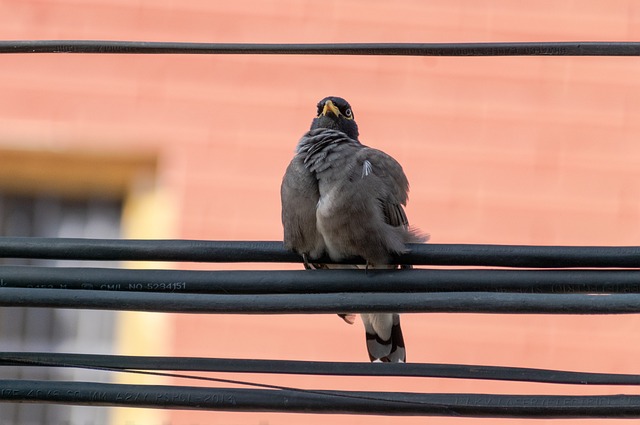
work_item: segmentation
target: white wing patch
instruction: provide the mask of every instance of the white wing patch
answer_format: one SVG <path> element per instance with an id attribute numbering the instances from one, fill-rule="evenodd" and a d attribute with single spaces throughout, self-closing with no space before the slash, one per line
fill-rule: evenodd
<path id="1" fill-rule="evenodd" d="M 362 174 L 362 178 L 372 173 L 372 165 L 370 161 L 366 160 L 365 160 L 363 164 Z"/>

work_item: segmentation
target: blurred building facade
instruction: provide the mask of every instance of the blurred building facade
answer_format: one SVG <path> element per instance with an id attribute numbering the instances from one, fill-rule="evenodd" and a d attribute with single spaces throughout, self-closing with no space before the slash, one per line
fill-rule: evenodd
<path id="1" fill-rule="evenodd" d="M 563 57 L 460 58 L 423 57 L 50 55 L 46 54 L 0 55 L 0 194 L 3 199 L 62 200 L 74 203 L 110 202 L 118 208 L 117 234 L 131 238 L 183 238 L 225 240 L 281 240 L 279 184 L 298 137 L 308 128 L 318 100 L 327 95 L 343 96 L 352 103 L 364 143 L 386 151 L 401 162 L 412 184 L 408 218 L 439 243 L 495 243 L 569 245 L 640 245 L 640 147 L 636 141 L 640 128 L 639 58 Z M 528 2 L 498 1 L 309 1 L 278 0 L 266 2 L 148 1 L 0 1 L 1 39 L 84 39 L 231 42 L 377 42 L 600 41 L 637 40 L 640 36 L 640 4 L 634 1 Z M 637 316 L 585 317 L 430 314 L 404 316 L 409 361 L 504 365 L 591 371 L 637 373 L 640 347 L 634 340 L 640 324 Z M 334 316 L 267 317 L 178 315 L 120 313 L 114 320 L 113 345 L 99 350 L 129 354 L 360 361 L 366 360 L 362 327 L 345 325 Z M 362 380 L 252 376 L 256 381 L 303 387 L 447 392 L 602 393 L 608 389 L 576 388 L 434 380 Z M 278 414 L 119 410 L 112 413 L 110 423 L 233 424 L 324 423 L 328 417 Z M 330 417 L 335 423 L 384 424 L 390 419 L 337 416 Z M 220 268 L 229 266 L 179 264 L 183 268 Z M 423 419 L 397 418 L 394 423 L 421 423 Z M 437 424 L 462 423 L 460 419 L 437 419 Z M 490 424 L 494 421 L 478 419 L 464 423 Z M 102 234 L 89 229 L 83 236 L 98 237 Z M 504 419 L 505 425 L 528 422 Z"/>

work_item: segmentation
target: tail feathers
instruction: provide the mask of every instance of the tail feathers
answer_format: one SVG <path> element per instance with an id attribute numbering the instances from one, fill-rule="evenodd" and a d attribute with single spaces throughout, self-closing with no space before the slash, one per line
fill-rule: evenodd
<path id="1" fill-rule="evenodd" d="M 362 318 L 365 326 L 367 351 L 372 362 L 406 362 L 406 353 L 404 341 L 400 323 L 400 318 L 398 314 L 383 313 L 385 314 L 363 314 Z"/>
<path id="2" fill-rule="evenodd" d="M 366 344 L 369 357 L 372 362 L 406 362 L 406 353 L 404 341 L 400 323 L 400 316 L 395 313 L 377 313 L 373 314 L 361 314 L 362 319 L 365 327 L 366 337 Z M 309 263 L 305 257 L 305 268 L 312 269 L 358 269 L 367 267 L 359 265 L 337 264 L 325 264 Z M 354 313 L 342 313 L 337 315 L 348 324 L 353 324 L 356 317 Z M 399 267 L 395 265 L 380 266 L 375 268 L 394 269 Z M 399 266 L 404 269 L 409 269 L 413 267 L 409 265 Z"/>

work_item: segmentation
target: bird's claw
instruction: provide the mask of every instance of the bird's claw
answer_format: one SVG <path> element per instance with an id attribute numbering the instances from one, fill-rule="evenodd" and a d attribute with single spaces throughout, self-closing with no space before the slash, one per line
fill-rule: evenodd
<path id="1" fill-rule="evenodd" d="M 312 268 L 311 264 L 309 263 L 307 254 L 302 254 L 303 261 L 304 267 L 307 270 L 311 270 Z"/>

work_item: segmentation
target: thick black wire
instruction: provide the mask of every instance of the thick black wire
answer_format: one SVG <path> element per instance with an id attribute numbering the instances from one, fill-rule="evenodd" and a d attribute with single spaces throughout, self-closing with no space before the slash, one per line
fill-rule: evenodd
<path id="1" fill-rule="evenodd" d="M 12 352 L 0 352 L 0 366 L 36 366 L 94 368 L 125 371 L 132 370 L 159 371 L 226 372 L 243 373 L 285 374 L 347 376 L 416 377 L 516 381 L 556 384 L 599 385 L 640 385 L 640 375 L 622 374 L 592 373 L 526 368 L 472 365 L 409 363 L 405 364 L 391 363 L 378 364 L 366 363 L 298 361 L 285 360 L 239 359 L 181 357 L 118 356 L 112 355 L 64 353 Z"/>
<path id="2" fill-rule="evenodd" d="M 0 241 L 0 257 L 7 258 L 56 259 L 111 261 L 176 261 L 209 262 L 302 262 L 301 257 L 284 249 L 282 242 L 226 241 L 178 240 L 87 239 L 69 238 L 49 238 L 3 237 Z"/>
<path id="3" fill-rule="evenodd" d="M 485 292 L 572 293 L 640 293 L 640 270 L 495 270 L 485 269 L 445 270 L 441 269 L 383 270 L 325 270 L 308 272 L 304 270 L 288 271 L 197 271 L 130 269 L 0 266 L 0 288 L 27 288 L 82 289 L 118 291 L 224 294 L 260 294 L 365 292 Z"/>
<path id="4" fill-rule="evenodd" d="M 633 395 L 577 396 L 547 396 L 476 394 L 436 394 L 311 390 L 307 392 L 284 390 L 273 390 L 147 385 L 106 384 L 102 383 L 20 380 L 0 380 L 0 400 L 7 402 L 39 402 L 72 404 L 76 405 L 144 407 L 148 408 L 301 413 L 341 413 L 346 414 L 493 417 L 551 418 L 640 418 L 640 396 Z"/>
<path id="5" fill-rule="evenodd" d="M 267 389 L 284 390 L 302 393 L 325 395 L 328 394 L 321 390 L 311 390 L 293 387 L 240 380 L 197 375 L 190 375 L 172 372 L 174 373 L 134 369 L 128 369 L 116 367 L 100 366 L 96 365 L 90 366 L 83 366 L 70 364 L 39 361 L 30 361 L 26 359 L 20 360 L 16 359 L 15 363 L 20 365 L 33 366 L 64 367 L 77 367 L 90 370 L 94 370 L 153 376 L 169 378 L 186 379 L 211 382 L 253 387 Z M 366 398 L 367 397 L 350 396 L 345 394 L 340 397 Z M 374 402 L 379 400 L 375 398 L 367 398 Z"/>
<path id="6" fill-rule="evenodd" d="M 118 41 L 94 40 L 14 40 L 12 41 L 0 41 L 0 53 L 85 53 L 108 54 L 257 54 L 334 55 L 391 55 L 414 56 L 596 56 L 640 56 L 640 43 L 636 42 L 505 42 L 483 43 L 332 43 L 310 44 L 268 44 L 246 43 L 197 43 Z"/>
<path id="7" fill-rule="evenodd" d="M 177 373 L 171 373 L 133 369 L 126 369 L 114 367 L 93 365 L 94 366 L 81 366 L 47 361 L 23 358 L 24 359 L 14 359 L 16 364 L 36 366 L 71 367 L 82 367 L 86 369 L 101 370 L 119 372 L 167 377 L 182 379 L 187 379 L 247 386 L 251 386 L 264 389 L 292 391 L 300 394 L 336 397 L 369 401 L 373 403 L 385 402 L 390 401 L 376 395 L 366 394 L 349 393 L 345 392 L 339 393 L 323 390 L 304 389 L 270 384 L 266 384 L 233 379 L 229 379 L 213 377 L 188 375 Z M 407 400 L 399 400 L 398 403 L 413 404 L 422 404 L 418 402 Z"/>
<path id="8" fill-rule="evenodd" d="M 640 294 L 610 294 L 602 295 L 580 294 L 530 294 L 473 292 L 433 293 L 341 293 L 319 294 L 246 294 L 240 295 L 101 291 L 97 290 L 76 290 L 37 288 L 0 288 L 0 307 L 35 307 L 143 311 L 185 313 L 277 314 L 322 314 L 352 312 L 373 313 L 379 312 L 422 313 L 447 312 L 521 314 L 621 314 L 640 313 Z"/>
<path id="9" fill-rule="evenodd" d="M 253 382 L 213 377 L 188 375 L 173 372 L 171 373 L 134 369 L 125 369 L 121 367 L 114 367 L 95 365 L 85 366 L 61 363 L 45 359 L 38 359 L 32 357 L 14 358 L 6 359 L 17 365 L 45 366 L 62 367 L 81 367 L 86 369 L 103 370 L 115 372 L 121 372 L 133 374 L 139 374 L 159 376 L 183 379 L 188 379 L 255 387 L 265 389 L 270 389 L 283 390 L 300 394 L 311 395 L 328 396 L 332 398 L 336 397 L 361 401 L 365 400 L 375 404 L 382 402 L 388 402 L 389 400 L 385 398 L 381 398 L 378 394 L 371 393 L 367 394 L 347 392 L 334 392 L 323 390 L 304 389 L 270 384 L 265 384 Z M 399 400 L 398 403 L 409 404 L 424 404 L 419 402 L 408 400 Z M 425 366 L 441 366 L 439 365 L 422 365 Z M 370 367 L 375 365 L 369 364 L 365 364 Z M 404 366 L 397 364 L 393 366 Z M 303 362 L 292 362 L 295 363 L 305 363 Z M 268 372 L 273 373 L 273 369 Z M 235 360 L 226 360 L 230 362 Z"/>
<path id="10" fill-rule="evenodd" d="M 0 237 L 0 258 L 22 258 L 115 261 L 167 261 L 202 262 L 302 262 L 301 257 L 284 249 L 282 242 L 268 241 L 147 240 L 42 238 Z M 484 266 L 538 268 L 640 268 L 640 246 L 618 247 L 536 246 L 457 244 L 410 244 L 410 253 L 397 257 L 396 262 L 403 264 L 459 266 Z M 348 259 L 346 263 L 364 263 L 355 259 Z M 329 258 L 321 258 L 319 262 L 333 263 Z"/>

